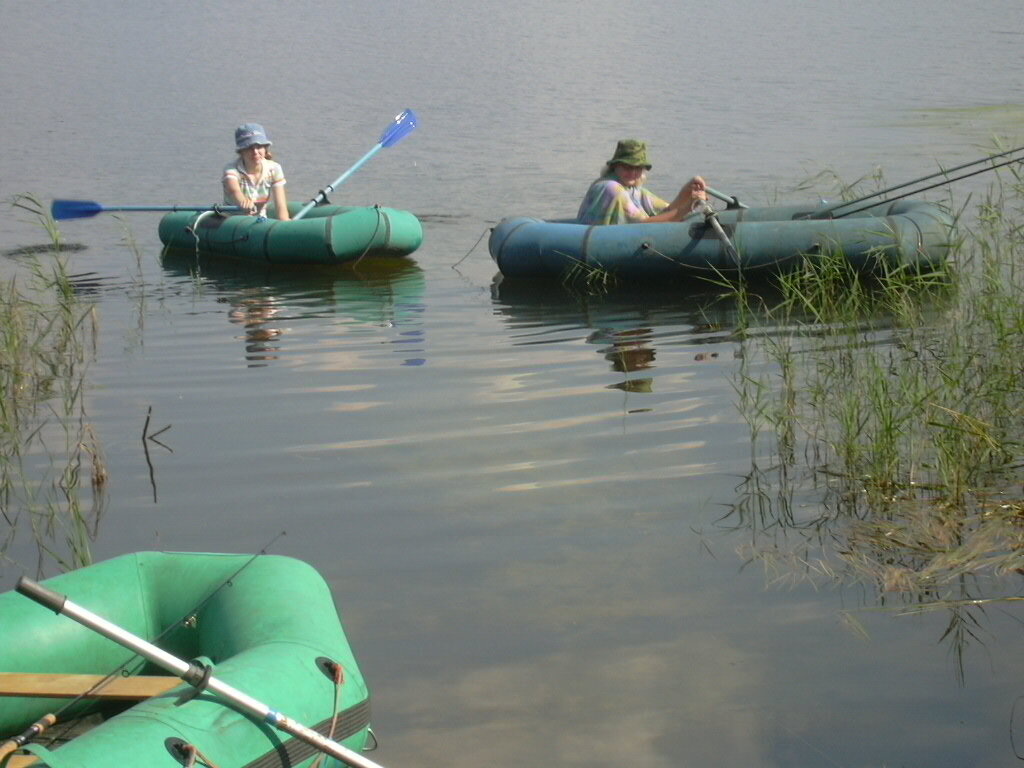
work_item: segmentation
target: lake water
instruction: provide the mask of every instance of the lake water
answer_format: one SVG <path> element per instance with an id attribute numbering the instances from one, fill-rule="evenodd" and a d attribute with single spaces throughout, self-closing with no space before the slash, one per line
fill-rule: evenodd
<path id="1" fill-rule="evenodd" d="M 488 228 L 504 215 L 569 215 L 619 137 L 644 137 L 653 157 L 650 187 L 667 197 L 694 172 L 752 204 L 813 199 L 828 188 L 795 189 L 823 170 L 850 182 L 881 168 L 891 184 L 982 156 L 998 135 L 1017 147 L 1024 132 L 1024 9 L 1019 0 L 817 3 L 775 0 L 704 3 L 558 0 L 259 4 L 0 2 L 1 194 L 94 199 L 104 204 L 206 204 L 219 199 L 219 170 L 232 155 L 235 124 L 262 121 L 285 168 L 290 199 L 308 199 L 368 151 L 396 112 L 412 107 L 420 126 L 399 145 L 381 151 L 332 196 L 339 203 L 381 203 L 420 215 L 426 240 L 406 266 L 390 271 L 297 278 L 209 263 L 199 271 L 160 258 L 156 213 L 64 222 L 64 239 L 87 246 L 69 259 L 99 317 L 98 355 L 89 372 L 88 412 L 109 468 L 108 501 L 92 548 L 95 559 L 145 549 L 257 552 L 283 530 L 271 551 L 307 559 L 329 579 L 372 692 L 379 761 L 388 766 L 577 765 L 600 766 L 1012 766 L 1024 755 L 1022 614 L 1010 605 L 989 609 L 964 652 L 962 677 L 944 612 L 900 617 L 864 590 L 775 584 L 741 554 L 753 534 L 730 516 L 752 471 L 750 431 L 737 409 L 733 378 L 745 352 L 732 311 L 701 288 L 580 298 L 552 288 L 501 285 L 485 247 Z M 43 232 L 10 207 L 0 212 L 0 250 L 45 242 Z M 0 571 L 4 590 L 37 562 L 29 537 L 20 534 Z M 150 445 L 151 473 L 140 437 L 148 413 L 166 448 Z M 24 259 L 0 259 L 0 277 L 24 271 Z M 955 187 L 964 201 L 978 180 Z M 848 610 L 867 633 L 849 629 Z"/>

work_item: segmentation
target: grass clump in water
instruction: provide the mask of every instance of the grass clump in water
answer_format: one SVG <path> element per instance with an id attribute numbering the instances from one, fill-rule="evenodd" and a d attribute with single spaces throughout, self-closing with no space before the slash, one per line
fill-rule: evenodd
<path id="1" fill-rule="evenodd" d="M 867 282 L 851 274 L 840 254 L 825 257 L 779 279 L 780 301 L 769 309 L 755 307 L 744 290 L 750 310 L 769 314 L 775 332 L 751 338 L 735 381 L 740 409 L 750 425 L 755 455 L 754 470 L 734 511 L 732 523 L 758 529 L 744 553 L 779 578 L 869 583 L 877 590 L 879 603 L 951 608 L 993 599 L 1015 599 L 1002 576 L 1024 572 L 1024 355 L 1024 184 L 1019 173 L 1004 176 L 982 204 L 963 241 L 956 246 L 953 269 L 924 273 L 888 268 Z"/>
<path id="2" fill-rule="evenodd" d="M 9 527 L 0 547 L 0 554 L 7 554 L 20 530 L 31 532 L 39 551 L 37 570 L 41 576 L 49 559 L 64 571 L 91 562 L 90 546 L 105 498 L 106 472 L 97 438 L 87 419 L 85 396 L 87 367 L 95 351 L 97 328 L 94 308 L 79 302 L 60 254 L 62 241 L 55 224 L 36 197 L 25 195 L 14 198 L 13 207 L 30 212 L 47 232 L 53 246 L 49 255 L 31 260 L 28 278 L 12 277 L 0 286 L 0 515 Z M 81 489 L 87 477 L 93 498 L 88 508 L 82 502 Z"/>

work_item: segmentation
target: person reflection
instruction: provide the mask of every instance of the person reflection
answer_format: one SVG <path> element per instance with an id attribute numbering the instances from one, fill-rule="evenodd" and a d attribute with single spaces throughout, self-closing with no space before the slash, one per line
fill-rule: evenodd
<path id="1" fill-rule="evenodd" d="M 278 359 L 277 353 L 280 347 L 272 343 L 280 337 L 283 330 L 267 324 L 280 313 L 280 303 L 274 296 L 258 295 L 236 297 L 232 301 L 232 307 L 228 316 L 230 322 L 243 326 L 245 343 L 246 359 L 252 367 L 264 365 L 269 361 Z"/>
<path id="2" fill-rule="evenodd" d="M 588 343 L 612 342 L 610 346 L 605 346 L 600 350 L 606 360 L 610 361 L 612 370 L 624 374 L 655 368 L 656 349 L 649 345 L 652 329 L 645 327 L 626 330 L 597 330 L 588 337 Z M 630 378 L 626 377 L 621 381 L 608 386 L 630 392 L 652 392 L 653 377 Z"/>

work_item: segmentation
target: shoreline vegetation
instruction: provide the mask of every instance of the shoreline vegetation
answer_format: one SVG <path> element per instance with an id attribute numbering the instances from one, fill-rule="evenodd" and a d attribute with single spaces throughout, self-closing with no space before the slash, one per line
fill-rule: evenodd
<path id="1" fill-rule="evenodd" d="M 18 535 L 31 535 L 38 551 L 37 576 L 43 576 L 53 565 L 63 572 L 91 563 L 91 548 L 106 500 L 106 471 L 99 439 L 88 419 L 86 403 L 88 369 L 96 354 L 98 324 L 95 308 L 77 297 L 62 252 L 78 248 L 64 246 L 57 226 L 41 201 L 26 193 L 11 200 L 12 208 L 24 213 L 45 230 L 50 245 L 18 249 L 16 254 L 28 266 L 28 277 L 7 279 L 0 286 L 0 516 L 7 528 L 0 540 L 0 557 L 6 558 Z"/>
<path id="2" fill-rule="evenodd" d="M 879 607 L 914 613 L 941 609 L 950 612 L 946 635 L 961 645 L 974 634 L 986 604 L 1019 600 L 1024 563 L 1024 281 L 1024 173 L 1018 164 L 999 174 L 971 220 L 959 216 L 960 237 L 947 270 L 925 274 L 891 272 L 866 282 L 848 273 L 841 255 L 780 279 L 770 302 L 743 285 L 726 288 L 741 316 L 736 332 L 745 353 L 732 379 L 739 408 L 751 431 L 752 469 L 722 525 L 751 532 L 740 554 L 747 564 L 760 563 L 771 582 L 868 586 Z"/>

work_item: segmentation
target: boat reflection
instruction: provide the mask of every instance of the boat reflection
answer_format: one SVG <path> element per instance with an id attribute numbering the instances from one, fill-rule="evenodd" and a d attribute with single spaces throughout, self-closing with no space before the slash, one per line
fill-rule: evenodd
<path id="1" fill-rule="evenodd" d="M 406 355 L 400 365 L 422 365 L 422 326 L 424 278 L 420 267 L 410 259 L 366 259 L 357 266 L 285 268 L 253 265 L 168 251 L 162 255 L 161 262 L 166 274 L 187 278 L 216 294 L 218 302 L 228 304 L 227 321 L 240 329 L 246 361 L 249 367 L 263 366 L 281 358 L 286 352 L 285 338 L 305 319 L 330 316 L 343 326 L 362 325 L 401 329 L 394 343 L 403 343 Z"/>
<path id="2" fill-rule="evenodd" d="M 493 301 L 498 312 L 507 319 L 522 345 L 561 340 L 567 328 L 591 329 L 584 340 L 598 347 L 598 352 L 610 363 L 610 371 L 625 375 L 607 386 L 628 392 L 649 393 L 654 391 L 655 373 L 658 367 L 658 346 L 693 347 L 692 361 L 707 362 L 718 358 L 721 353 L 710 348 L 725 343 L 736 343 L 737 355 L 741 354 L 743 338 L 751 331 L 751 318 L 739 309 L 735 299 L 710 286 L 696 286 L 688 290 L 679 287 L 627 286 L 604 295 L 579 294 L 562 286 L 526 281 L 516 281 L 498 276 L 491 287 Z"/>

